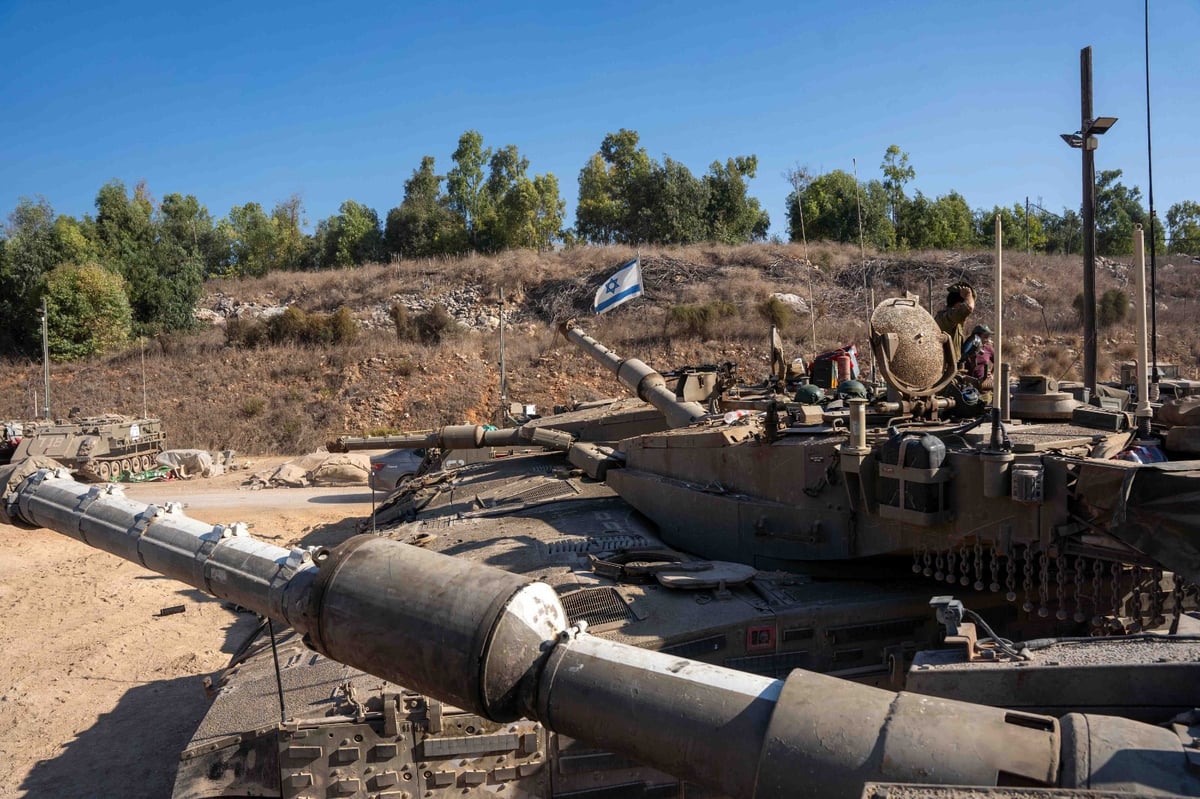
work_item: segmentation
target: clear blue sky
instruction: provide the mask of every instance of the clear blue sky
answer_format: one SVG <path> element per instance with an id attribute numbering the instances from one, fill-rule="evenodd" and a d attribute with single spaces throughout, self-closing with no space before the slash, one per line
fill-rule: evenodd
<path id="1" fill-rule="evenodd" d="M 975 208 L 1040 199 L 1050 211 L 1080 205 L 1080 157 L 1057 137 L 1079 127 L 1079 48 L 1094 48 L 1095 111 L 1121 120 L 1100 142 L 1096 169 L 1123 169 L 1125 183 L 1147 188 L 1143 10 L 1142 0 L 1070 2 L 811 2 L 791 0 L 722 5 L 701 2 L 459 3 L 161 2 L 0 2 L 0 216 L 6 216 L 21 197 L 45 196 L 59 213 L 90 214 L 98 187 L 112 178 L 147 182 L 152 194 L 194 193 L 216 218 L 248 200 L 268 207 L 298 191 L 311 222 L 332 215 L 346 198 L 369 204 L 383 216 L 402 199 L 404 182 L 426 153 L 445 171 L 460 133 L 477 128 L 488 145 L 517 144 L 535 172 L 556 174 L 573 224 L 578 172 L 609 131 L 634 128 L 652 157 L 672 156 L 702 175 L 713 160 L 756 153 L 760 169 L 750 188 L 771 214 L 773 232 L 786 235 L 784 169 L 799 163 L 820 172 L 857 167 L 860 179 L 877 178 L 884 150 L 893 142 L 909 153 L 917 178 L 908 188 L 934 196 L 956 189 Z M 1156 207 L 1161 218 L 1174 201 L 1200 199 L 1200 0 L 1151 0 L 1151 57 Z"/>

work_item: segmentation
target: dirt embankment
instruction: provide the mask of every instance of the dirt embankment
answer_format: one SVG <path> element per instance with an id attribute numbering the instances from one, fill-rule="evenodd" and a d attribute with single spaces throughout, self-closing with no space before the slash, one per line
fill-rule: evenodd
<path id="1" fill-rule="evenodd" d="M 87 414 L 115 412 L 161 416 L 172 447 L 301 454 L 338 435 L 422 429 L 448 424 L 493 422 L 501 406 L 499 326 L 503 288 L 508 398 L 548 410 L 557 404 L 625 393 L 612 377 L 557 336 L 553 322 L 576 317 L 595 338 L 624 357 L 638 357 L 662 371 L 686 364 L 736 362 L 750 380 L 766 374 L 768 321 L 782 325 L 786 353 L 807 356 L 852 342 L 867 352 L 866 310 L 872 293 L 877 301 L 909 291 L 938 307 L 946 284 L 966 279 L 979 289 L 974 320 L 995 324 L 994 258 L 991 252 L 920 252 L 859 255 L 857 248 L 815 242 L 807 250 L 794 244 L 665 248 L 641 252 L 646 296 L 597 318 L 589 307 L 596 287 L 614 267 L 635 255 L 630 249 L 587 247 L 543 254 L 524 252 L 462 259 L 410 262 L 313 273 L 273 273 L 259 279 L 212 281 L 206 289 L 202 328 L 194 334 L 155 338 L 120 353 L 52 367 L 52 410 L 57 416 L 76 406 Z M 1067 378 L 1077 375 L 1082 360 L 1079 318 L 1073 304 L 1083 282 L 1080 258 L 1015 254 L 1005 256 L 1004 353 L 1016 370 Z M 313 313 L 348 307 L 360 327 L 357 341 L 333 346 L 268 345 L 243 349 L 225 341 L 227 320 L 277 311 L 290 304 Z M 1200 358 L 1194 322 L 1200 295 L 1192 265 L 1159 259 L 1157 309 L 1159 360 L 1177 363 L 1194 378 Z M 44 401 L 40 363 L 22 361 L 0 364 L 0 419 L 30 418 Z M 387 312 L 393 304 L 417 312 L 442 304 L 462 330 L 437 344 L 398 339 Z M 1133 326 L 1129 316 L 1101 327 L 1098 353 L 1102 378 L 1116 377 L 1116 366 L 1133 356 Z M 1102 260 L 1097 277 L 1097 294 L 1118 293 L 1109 309 L 1126 311 L 1133 292 L 1129 262 Z M 765 307 L 772 294 L 789 295 L 794 304 L 785 313 Z"/>

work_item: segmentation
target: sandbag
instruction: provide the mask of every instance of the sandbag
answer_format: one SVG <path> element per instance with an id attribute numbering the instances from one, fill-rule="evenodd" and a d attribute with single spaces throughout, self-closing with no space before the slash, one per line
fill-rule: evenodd
<path id="1" fill-rule="evenodd" d="M 328 454 L 321 464 L 310 471 L 309 480 L 314 485 L 326 486 L 339 485 L 366 485 L 370 472 L 370 457 L 362 453 Z"/>
<path id="2" fill-rule="evenodd" d="M 210 453 L 204 450 L 194 449 L 165 450 L 155 458 L 158 464 L 172 468 L 178 476 L 184 479 L 190 479 L 197 476 L 208 478 L 224 473 L 223 467 L 215 467 Z"/>

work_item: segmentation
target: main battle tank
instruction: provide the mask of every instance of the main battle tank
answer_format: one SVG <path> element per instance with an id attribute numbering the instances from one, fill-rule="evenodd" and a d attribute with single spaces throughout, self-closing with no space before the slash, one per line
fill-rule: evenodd
<path id="1" fill-rule="evenodd" d="M 114 414 L 93 417 L 72 417 L 66 420 L 25 423 L 23 436 L 10 459 L 15 462 L 34 456 L 52 459 L 71 469 L 84 479 L 106 481 L 117 478 L 124 473 L 145 471 L 152 468 L 166 438 L 158 418 L 140 418 Z"/>
<path id="2" fill-rule="evenodd" d="M 22 482 L 10 495 L 9 512 L 27 523 L 52 527 L 291 625 L 296 633 L 252 645 L 217 679 L 213 709 L 181 757 L 175 796 L 418 796 L 511 792 L 538 797 L 702 794 L 856 796 L 867 780 L 1084 788 L 1140 793 L 1198 793 L 1186 763 L 1195 740 L 1188 712 L 1200 705 L 1191 582 L 1200 576 L 1196 507 L 1200 462 L 1146 464 L 1107 457 L 1130 450 L 1135 433 L 1080 425 L 951 420 L 944 338 L 916 303 L 892 301 L 874 315 L 872 345 L 891 390 L 885 398 L 819 406 L 793 404 L 776 391 L 723 393 L 702 404 L 684 398 L 641 361 L 622 359 L 576 328 L 566 333 L 639 398 L 580 409 L 504 432 L 458 426 L 390 444 L 453 451 L 490 448 L 488 460 L 422 474 L 383 504 L 379 536 L 358 538 L 332 551 L 282 550 L 252 541 L 238 528 L 200 526 L 173 510 L 132 504 L 114 487 L 88 489 L 47 472 Z"/>
<path id="3" fill-rule="evenodd" d="M 71 480 L 64 471 L 39 470 L 4 496 L 9 515 L 24 523 L 49 527 L 290 626 L 314 651 L 303 659 L 364 670 L 327 669 L 326 682 L 307 687 L 327 712 L 315 718 L 281 704 L 286 719 L 185 752 L 181 773 L 190 779 L 176 795 L 205 796 L 204 779 L 243 796 L 537 796 L 722 795 L 744 799 L 773 797 L 925 796 L 1037 796 L 1200 795 L 1200 780 L 1189 766 L 1200 728 L 1187 716 L 1168 729 L 1113 716 L 1070 712 L 1060 718 L 907 692 L 894 693 L 798 669 L 778 680 L 591 636 L 585 623 L 573 623 L 555 591 L 535 579 L 371 535 L 357 536 L 332 549 L 284 549 L 250 538 L 243 528 L 203 525 L 173 510 L 130 502 L 116 486 L 89 487 Z M 293 653 L 285 648 L 276 661 L 276 681 L 296 691 Z M 242 711 L 254 708 L 261 685 L 240 686 Z M 952 602 L 939 610 L 939 621 L 953 628 L 962 620 Z M 656 782 L 652 768 L 684 778 L 688 785 Z M 263 786 L 273 771 L 281 776 L 277 786 Z M 202 761 L 200 774 L 187 761 Z"/>

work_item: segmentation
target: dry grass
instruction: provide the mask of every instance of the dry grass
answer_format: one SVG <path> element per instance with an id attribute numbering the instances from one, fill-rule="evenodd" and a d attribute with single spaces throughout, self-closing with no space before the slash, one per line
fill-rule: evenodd
<path id="1" fill-rule="evenodd" d="M 329 272 L 275 273 L 257 280 L 216 280 L 206 290 L 249 302 L 292 303 L 309 312 L 330 312 L 345 304 L 363 319 L 404 295 L 437 302 L 450 290 L 469 286 L 492 310 L 502 287 L 513 318 L 506 335 L 509 397 L 548 410 L 557 404 L 624 393 L 614 378 L 555 334 L 552 321 L 575 317 L 598 340 L 624 357 L 639 357 L 662 371 L 684 365 L 732 361 L 749 380 L 766 374 L 768 322 L 760 311 L 772 292 L 788 292 L 815 299 L 816 342 L 811 315 L 795 314 L 782 329 L 787 356 L 813 354 L 854 342 L 867 357 L 868 283 L 878 301 L 910 290 L 939 308 L 947 284 L 967 278 L 979 289 L 975 320 L 995 324 L 991 252 L 912 252 L 883 256 L 868 251 L 865 265 L 856 245 L 810 243 L 807 262 L 800 244 L 712 245 L 646 249 L 641 252 L 647 297 L 596 318 L 590 311 L 596 285 L 618 265 L 639 254 L 629 247 L 580 247 L 544 255 L 527 251 L 454 259 L 428 259 Z M 363 330 L 355 342 L 332 346 L 271 345 L 243 351 L 226 345 L 222 328 L 145 342 L 147 410 L 163 419 L 172 445 L 257 453 L 309 451 L 336 434 L 423 428 L 452 423 L 494 421 L 500 400 L 498 340 L 494 332 L 474 333 L 438 344 L 398 340 L 391 324 Z M 1021 372 L 1036 371 L 1062 378 L 1077 377 L 1081 359 L 1079 320 L 1071 305 L 1082 281 L 1079 258 L 1006 255 L 1005 355 Z M 52 367 L 54 412 L 61 415 L 74 405 L 88 412 L 142 413 L 142 350 L 137 345 L 122 353 Z M 1200 362 L 1200 341 L 1193 333 L 1200 291 L 1193 266 L 1164 262 L 1159 264 L 1159 360 L 1177 363 L 1193 377 Z M 41 392 L 41 364 L 16 360 L 0 369 L 0 418 L 30 418 L 34 391 Z M 1102 379 L 1134 354 L 1132 323 L 1102 329 L 1098 357 Z M 1098 294 L 1116 288 L 1133 295 L 1129 266 L 1103 261 L 1097 275 Z M 671 321 L 675 307 L 724 307 L 693 336 Z M 1032 309 L 1012 299 L 1022 293 L 1041 305 Z"/>

